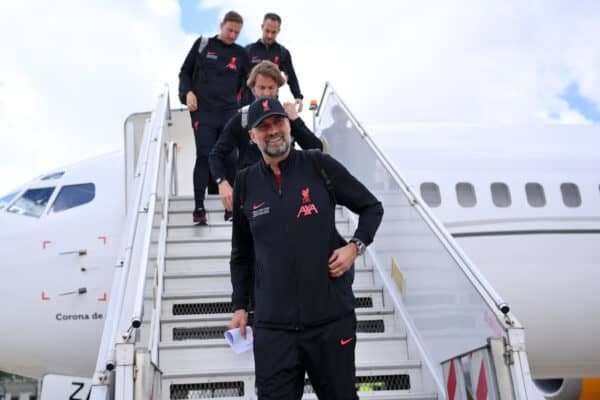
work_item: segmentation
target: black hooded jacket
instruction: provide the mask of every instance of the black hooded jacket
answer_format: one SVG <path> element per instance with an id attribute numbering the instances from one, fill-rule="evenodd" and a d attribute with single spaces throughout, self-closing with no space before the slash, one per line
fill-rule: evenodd
<path id="1" fill-rule="evenodd" d="M 252 270 L 256 260 L 255 285 L 255 312 L 254 323 L 258 326 L 276 327 L 283 329 L 300 329 L 329 322 L 353 312 L 355 305 L 355 298 L 352 290 L 353 274 L 350 270 L 338 278 L 329 278 L 328 261 L 333 251 L 343 245 L 335 228 L 335 208 L 325 183 L 307 152 L 292 150 L 288 158 L 280 163 L 281 177 L 281 193 L 278 189 L 274 174 L 264 161 L 256 163 L 239 174 L 234 187 L 232 250 L 230 265 L 233 290 L 232 300 L 234 309 L 244 309 L 248 303 L 252 281 Z M 327 173 L 332 182 L 337 203 L 345 206 L 359 215 L 359 223 L 354 235 L 366 245 L 372 242 L 383 215 L 382 204 L 335 159 L 318 152 L 321 166 Z"/>
<path id="2" fill-rule="evenodd" d="M 270 61 L 276 64 L 282 72 L 286 74 L 291 93 L 292 93 L 295 99 L 304 99 L 300 89 L 298 79 L 296 75 L 292 61 L 291 52 L 282 45 L 277 42 L 267 47 L 260 38 L 259 40 L 246 46 L 246 50 L 248 53 L 252 67 L 264 60 Z"/>
<path id="3" fill-rule="evenodd" d="M 215 36 L 209 39 L 205 48 L 199 54 L 198 50 L 201 42 L 201 38 L 197 39 L 190 50 L 181 68 L 179 76 L 179 98 L 182 103 L 186 105 L 186 95 L 191 90 L 196 95 L 198 102 L 198 112 L 202 114 L 208 114 L 216 112 L 232 111 L 240 107 L 239 99 L 245 88 L 245 83 L 250 68 L 248 56 L 243 47 L 236 44 L 227 45 Z"/>

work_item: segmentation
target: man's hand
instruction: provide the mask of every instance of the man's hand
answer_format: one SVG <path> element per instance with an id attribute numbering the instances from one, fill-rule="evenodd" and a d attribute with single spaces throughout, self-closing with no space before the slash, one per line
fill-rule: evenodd
<path id="1" fill-rule="evenodd" d="M 352 243 L 350 243 L 345 246 L 337 249 L 333 252 L 329 260 L 329 276 L 333 278 L 338 278 L 344 274 L 351 266 L 354 261 L 358 255 L 358 251 L 357 247 Z"/>
<path id="2" fill-rule="evenodd" d="M 245 339 L 246 337 L 246 328 L 248 320 L 247 313 L 245 309 L 239 309 L 235 311 L 229 324 L 229 329 L 240 328 L 240 332 Z"/>
<path id="3" fill-rule="evenodd" d="M 302 112 L 303 108 L 303 100 L 301 99 L 295 99 L 295 102 L 297 106 L 297 112 L 300 113 Z"/>
<path id="4" fill-rule="evenodd" d="M 194 112 L 198 109 L 197 100 L 197 99 L 195 95 L 192 91 L 188 91 L 186 95 L 186 104 L 190 112 Z"/>
<path id="5" fill-rule="evenodd" d="M 294 103 L 286 102 L 283 105 L 286 113 L 289 119 L 292 121 L 296 120 L 298 117 L 298 111 L 296 110 L 296 106 Z"/>
<path id="6" fill-rule="evenodd" d="M 232 195 L 233 191 L 231 186 L 227 180 L 223 179 L 218 186 L 219 195 L 221 200 L 224 207 L 227 211 L 232 212 Z"/>

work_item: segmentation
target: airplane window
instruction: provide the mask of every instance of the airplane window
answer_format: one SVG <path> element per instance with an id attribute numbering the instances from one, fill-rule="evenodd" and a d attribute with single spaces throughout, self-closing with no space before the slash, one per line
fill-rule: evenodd
<path id="1" fill-rule="evenodd" d="M 541 184 L 537 183 L 527 183 L 525 187 L 527 199 L 530 206 L 535 207 L 544 207 L 546 204 L 546 200 L 544 190 Z"/>
<path id="2" fill-rule="evenodd" d="M 0 198 L 0 210 L 6 207 L 16 196 L 19 192 L 13 192 Z"/>
<path id="3" fill-rule="evenodd" d="M 87 184 L 70 185 L 62 187 L 56 198 L 52 208 L 53 212 L 59 212 L 91 202 L 95 196 L 95 185 L 92 183 L 85 183 Z"/>
<path id="4" fill-rule="evenodd" d="M 61 178 L 64 174 L 66 172 L 62 171 L 60 172 L 52 173 L 41 178 L 41 180 L 48 180 L 57 179 Z"/>
<path id="5" fill-rule="evenodd" d="M 492 199 L 496 207 L 509 207 L 511 204 L 511 197 L 509 187 L 504 183 L 499 182 L 491 183 L 491 189 Z"/>
<path id="6" fill-rule="evenodd" d="M 44 211 L 49 200 L 54 190 L 54 187 L 29 189 L 12 205 L 7 210 L 8 212 L 35 217 L 40 217 Z"/>
<path id="7" fill-rule="evenodd" d="M 476 198 L 474 186 L 472 184 L 464 182 L 456 183 L 456 191 L 458 203 L 463 207 L 474 207 L 476 204 Z"/>
<path id="8" fill-rule="evenodd" d="M 429 207 L 439 207 L 441 204 L 441 196 L 440 191 L 438 185 L 432 182 L 425 182 L 420 185 L 421 196 Z"/>
<path id="9" fill-rule="evenodd" d="M 576 184 L 572 183 L 562 183 L 561 186 L 561 191 L 564 204 L 568 207 L 579 207 L 582 201 L 580 193 L 578 188 Z"/>

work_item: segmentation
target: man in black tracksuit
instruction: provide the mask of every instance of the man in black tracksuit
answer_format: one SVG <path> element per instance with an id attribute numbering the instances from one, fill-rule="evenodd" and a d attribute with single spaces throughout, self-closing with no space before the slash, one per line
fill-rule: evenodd
<path id="1" fill-rule="evenodd" d="M 268 60 L 276 64 L 281 71 L 285 73 L 292 94 L 298 107 L 298 112 L 301 112 L 303 107 L 303 98 L 293 64 L 290 52 L 282 45 L 275 41 L 280 30 L 281 22 L 281 17 L 274 13 L 267 13 L 264 17 L 261 27 L 262 33 L 262 37 L 254 43 L 247 45 L 246 50 L 250 58 L 251 65 L 255 65 L 264 60 Z"/>
<path id="2" fill-rule="evenodd" d="M 232 182 L 227 177 L 226 162 L 230 153 L 236 149 L 238 150 L 238 158 L 237 167 L 240 169 L 251 165 L 262 159 L 262 155 L 256 144 L 250 140 L 248 132 L 247 115 L 248 106 L 245 106 L 228 122 L 209 155 L 209 163 L 212 175 L 217 183 L 221 199 L 226 210 L 232 211 Z M 252 68 L 246 85 L 256 97 L 277 97 L 279 88 L 284 84 L 285 80 L 277 66 L 269 61 L 263 61 Z M 311 132 L 299 116 L 294 105 L 290 103 L 284 104 L 291 126 L 291 134 L 296 142 L 304 149 L 317 149 L 322 150 L 323 145 L 320 139 Z"/>
<path id="3" fill-rule="evenodd" d="M 247 321 L 246 311 L 251 285 L 255 286 L 254 351 L 257 390 L 260 399 L 301 399 L 306 371 L 319 399 L 356 399 L 354 354 L 356 339 L 355 299 L 352 290 L 354 260 L 373 239 L 383 215 L 382 204 L 335 159 L 316 151 L 303 152 L 291 148 L 290 125 L 283 107 L 275 98 L 259 98 L 251 105 L 248 116 L 252 140 L 256 142 L 263 155 L 263 160 L 240 172 L 235 183 L 231 265 L 233 314 L 230 328 L 240 327 L 244 335 Z M 335 230 L 335 203 L 343 205 L 359 215 L 358 227 L 347 245 Z M 256 262 L 256 278 L 251 281 L 254 262 Z"/>
<path id="4" fill-rule="evenodd" d="M 245 81 L 250 69 L 249 60 L 244 48 L 235 43 L 243 24 L 242 16 L 232 10 L 224 16 L 219 35 L 206 39 L 201 37 L 194 43 L 180 70 L 179 96 L 182 103 L 187 105 L 191 115 L 192 126 L 194 131 L 196 147 L 196 160 L 194 170 L 194 188 L 195 208 L 193 214 L 194 223 L 205 225 L 207 221 L 204 206 L 205 191 L 210 179 L 208 155 L 226 123 L 240 106 L 239 99 L 245 86 Z M 232 165 L 230 176 L 234 170 Z"/>

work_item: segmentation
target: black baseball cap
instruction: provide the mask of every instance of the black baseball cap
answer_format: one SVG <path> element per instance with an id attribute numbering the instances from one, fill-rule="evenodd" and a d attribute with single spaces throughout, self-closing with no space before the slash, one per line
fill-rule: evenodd
<path id="1" fill-rule="evenodd" d="M 248 125 L 250 128 L 254 128 L 260 124 L 265 118 L 275 115 L 286 117 L 288 116 L 279 100 L 273 97 L 262 97 L 255 100 L 250 106 L 248 112 Z"/>

